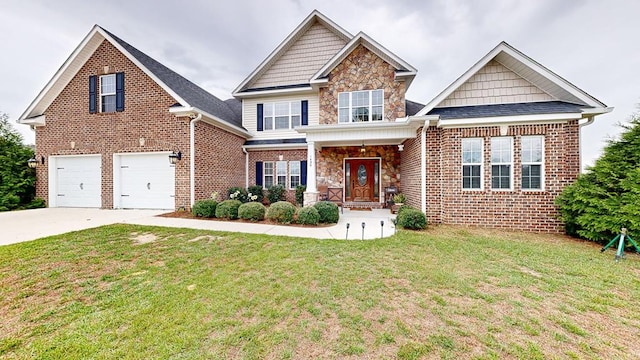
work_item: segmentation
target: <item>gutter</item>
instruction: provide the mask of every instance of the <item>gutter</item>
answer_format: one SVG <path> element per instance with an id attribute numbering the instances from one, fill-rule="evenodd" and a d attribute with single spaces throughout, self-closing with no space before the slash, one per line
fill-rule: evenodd
<path id="1" fill-rule="evenodd" d="M 190 124 L 190 207 L 192 208 L 195 202 L 195 123 L 202 119 L 202 114 L 198 113 L 195 117 L 191 119 Z"/>
<path id="2" fill-rule="evenodd" d="M 242 150 L 245 155 L 245 188 L 248 188 L 249 186 L 249 154 L 247 150 L 246 146 L 242 146 Z"/>
<path id="3" fill-rule="evenodd" d="M 426 132 L 428 128 L 430 120 L 426 119 L 421 131 L 421 176 L 421 210 L 426 216 Z"/>

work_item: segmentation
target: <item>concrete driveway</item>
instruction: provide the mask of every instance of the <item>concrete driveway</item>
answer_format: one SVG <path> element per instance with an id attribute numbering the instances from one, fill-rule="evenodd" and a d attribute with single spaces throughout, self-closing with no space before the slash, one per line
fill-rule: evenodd
<path id="1" fill-rule="evenodd" d="M 116 210 L 73 208 L 44 208 L 39 209 L 4 212 L 0 212 L 0 245 L 4 245 L 33 240 L 44 237 L 117 223 L 133 223 L 169 211 L 163 210 Z"/>

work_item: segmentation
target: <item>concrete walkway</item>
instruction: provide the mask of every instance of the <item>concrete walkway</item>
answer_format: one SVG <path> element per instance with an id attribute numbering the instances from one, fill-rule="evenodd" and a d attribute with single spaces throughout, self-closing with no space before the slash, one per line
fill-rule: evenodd
<path id="1" fill-rule="evenodd" d="M 337 225 L 322 227 L 306 227 L 249 223 L 237 221 L 233 222 L 159 217 L 157 215 L 167 212 L 162 210 L 116 210 L 94 209 L 64 208 L 39 209 L 7 212 L 0 212 L 0 245 L 5 245 L 38 239 L 44 237 L 118 223 L 174 227 L 259 234 L 276 235 L 325 239 L 372 239 L 391 236 L 395 233 L 395 228 L 392 222 L 393 215 L 386 209 L 367 211 L 345 209 Z M 347 224 L 350 225 L 347 238 Z M 364 231 L 361 223 L 365 224 Z"/>

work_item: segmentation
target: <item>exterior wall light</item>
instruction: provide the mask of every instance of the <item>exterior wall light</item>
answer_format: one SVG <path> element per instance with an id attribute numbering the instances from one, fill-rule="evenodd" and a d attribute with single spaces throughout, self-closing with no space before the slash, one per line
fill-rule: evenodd
<path id="1" fill-rule="evenodd" d="M 366 151 L 366 149 L 364 143 L 363 143 L 360 149 L 360 153 L 364 154 Z"/>
<path id="2" fill-rule="evenodd" d="M 180 159 L 181 161 L 182 154 L 179 150 L 177 153 L 175 151 L 169 155 L 169 160 L 170 164 L 175 165 Z"/>
<path id="3" fill-rule="evenodd" d="M 34 169 L 38 166 L 39 162 L 35 157 L 33 157 L 27 161 L 28 167 Z M 44 156 L 41 156 L 40 163 L 43 164 L 44 164 L 45 161 Z"/>

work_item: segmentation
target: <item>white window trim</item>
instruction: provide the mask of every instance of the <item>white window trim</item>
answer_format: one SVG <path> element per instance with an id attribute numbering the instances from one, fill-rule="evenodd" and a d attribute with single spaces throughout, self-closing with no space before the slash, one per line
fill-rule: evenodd
<path id="1" fill-rule="evenodd" d="M 298 178 L 298 184 L 301 185 L 302 178 L 301 177 L 302 172 L 301 165 L 301 161 L 297 160 L 295 161 L 289 161 L 289 175 L 288 173 L 289 189 L 291 190 L 295 190 L 295 187 L 293 186 L 293 182 L 292 180 L 294 176 Z M 290 165 L 293 163 L 298 163 L 298 173 L 294 174 L 292 170 L 294 168 Z"/>
<path id="2" fill-rule="evenodd" d="M 287 189 L 288 181 L 288 170 L 287 161 L 276 161 L 275 164 L 275 172 L 274 185 L 281 185 L 286 189 Z M 279 165 L 281 165 L 284 164 L 284 174 L 280 174 L 278 171 L 279 169 Z M 279 176 L 284 176 L 284 184 L 280 184 L 278 181 Z"/>
<path id="3" fill-rule="evenodd" d="M 265 161 L 263 167 L 263 184 L 265 188 L 265 189 L 271 186 L 267 186 L 267 180 L 266 182 L 267 177 L 271 177 L 272 179 L 272 185 L 275 185 L 275 162 L 271 161 Z M 268 175 L 267 171 L 267 167 L 266 164 L 271 164 L 272 166 L 271 172 Z"/>
<path id="4" fill-rule="evenodd" d="M 99 82 L 98 86 L 99 92 L 99 112 L 104 113 L 102 105 L 103 105 L 103 97 L 106 96 L 115 96 L 116 94 L 116 75 L 115 73 L 113 74 L 108 74 L 99 76 Z M 103 78 L 113 77 L 113 92 L 105 93 L 102 92 L 102 88 Z M 114 107 L 114 111 L 109 111 L 105 113 L 116 112 L 115 108 Z"/>
<path id="5" fill-rule="evenodd" d="M 300 124 L 295 126 L 300 126 L 302 123 L 302 100 L 294 100 L 292 101 L 283 101 L 271 102 L 263 103 L 263 112 L 262 119 L 263 131 L 284 131 L 294 129 L 294 127 L 292 124 L 292 116 L 298 116 L 300 120 Z M 276 129 L 276 111 L 275 113 L 276 104 L 282 104 L 284 103 L 288 104 L 289 108 L 288 117 L 288 128 Z M 265 123 L 267 107 L 270 107 L 272 116 L 269 117 L 272 119 L 272 128 L 267 128 Z M 299 105 L 298 113 L 293 115 L 294 104 Z"/>
<path id="6" fill-rule="evenodd" d="M 521 170 L 520 168 L 521 176 L 521 182 L 520 187 L 523 192 L 540 192 L 545 191 L 545 137 L 542 135 L 533 135 L 529 136 L 522 136 L 520 140 L 521 148 L 520 152 L 521 154 Z M 541 144 L 542 154 L 540 162 L 525 162 L 522 156 L 523 151 L 522 144 L 522 138 L 538 138 L 541 140 Z M 529 188 L 526 189 L 522 187 L 522 177 L 523 179 L 522 170 L 522 165 L 540 165 L 541 170 L 540 173 L 541 178 L 540 183 L 541 185 L 539 189 Z"/>
<path id="7" fill-rule="evenodd" d="M 357 123 L 357 121 L 353 121 L 353 99 L 352 97 L 354 93 L 367 91 L 369 96 L 368 108 L 368 120 L 363 122 L 373 122 L 372 118 L 373 110 L 372 112 L 374 106 L 372 101 L 373 99 L 373 91 L 382 91 L 382 105 L 375 105 L 376 107 L 381 106 L 382 108 L 381 113 L 382 119 L 374 121 L 384 121 L 384 89 L 375 89 L 371 90 L 359 90 L 348 92 L 342 92 L 338 93 L 338 112 L 337 116 L 338 123 Z M 340 122 L 340 109 L 348 109 L 349 115 L 349 121 L 345 122 Z M 348 94 L 349 98 L 349 102 L 348 106 L 340 106 L 340 94 Z"/>
<path id="8" fill-rule="evenodd" d="M 491 189 L 497 191 L 513 191 L 514 187 L 514 182 L 513 184 L 514 176 L 514 154 L 513 137 L 491 137 L 491 156 L 490 173 Z M 510 162 L 493 162 L 493 139 L 508 139 L 510 146 Z M 493 188 L 493 177 L 492 168 L 495 164 L 496 166 L 501 165 L 509 165 L 509 188 Z"/>
<path id="9" fill-rule="evenodd" d="M 469 165 L 480 165 L 480 188 L 464 188 L 463 181 L 461 181 L 462 191 L 479 191 L 484 190 L 484 138 L 463 138 L 461 144 L 461 158 L 462 156 L 461 163 L 462 161 L 461 170 L 461 180 L 464 169 L 464 166 Z M 480 150 L 481 154 L 480 159 L 481 159 L 479 163 L 465 163 L 463 155 L 462 143 L 466 141 L 476 140 L 474 141 L 480 141 L 481 148 Z"/>

